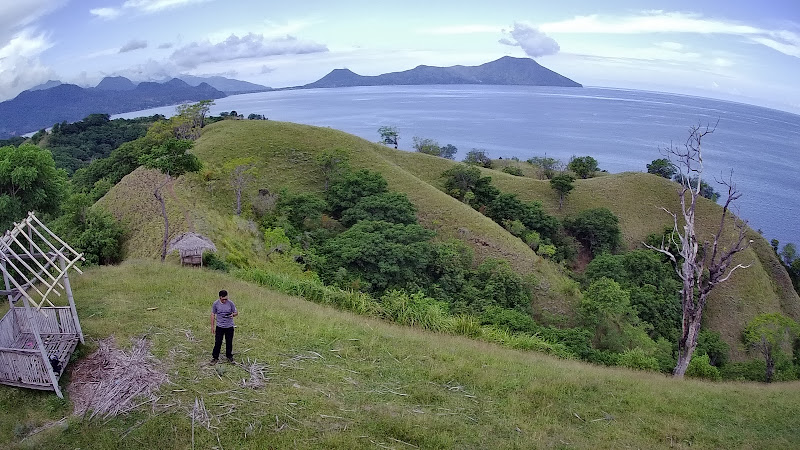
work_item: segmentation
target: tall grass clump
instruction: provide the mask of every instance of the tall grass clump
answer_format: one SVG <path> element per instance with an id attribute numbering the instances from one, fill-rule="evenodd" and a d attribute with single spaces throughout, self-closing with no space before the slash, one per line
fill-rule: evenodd
<path id="1" fill-rule="evenodd" d="M 450 318 L 445 303 L 426 296 L 421 292 L 410 294 L 404 291 L 392 290 L 381 297 L 381 302 L 385 316 L 398 323 L 415 327 L 436 331 L 440 331 L 448 328 Z"/>

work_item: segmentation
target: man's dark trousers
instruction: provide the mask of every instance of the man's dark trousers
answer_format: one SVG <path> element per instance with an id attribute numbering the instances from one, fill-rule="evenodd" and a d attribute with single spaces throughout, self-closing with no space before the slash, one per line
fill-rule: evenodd
<path id="1" fill-rule="evenodd" d="M 231 360 L 232 356 L 232 343 L 234 332 L 234 327 L 226 328 L 222 328 L 217 326 L 215 330 L 215 345 L 213 349 L 212 356 L 214 359 L 218 359 L 220 353 L 222 341 L 224 335 L 226 346 L 226 357 Z"/>

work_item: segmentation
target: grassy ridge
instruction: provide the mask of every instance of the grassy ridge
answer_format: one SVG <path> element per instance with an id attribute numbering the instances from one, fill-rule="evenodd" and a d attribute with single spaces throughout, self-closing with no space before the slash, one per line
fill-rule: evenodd
<path id="1" fill-rule="evenodd" d="M 570 315 L 580 298 L 574 283 L 565 277 L 557 266 L 539 257 L 523 243 L 486 217 L 439 191 L 440 174 L 457 162 L 422 154 L 393 150 L 336 130 L 274 121 L 222 121 L 206 127 L 193 152 L 205 163 L 206 175 L 194 174 L 182 177 L 174 184 L 174 197 L 168 197 L 173 233 L 188 229 L 187 215 L 197 231 L 207 235 L 226 253 L 234 252 L 255 262 L 263 251 L 257 232 L 248 222 L 232 217 L 233 193 L 222 170 L 223 165 L 232 158 L 251 158 L 255 165 L 256 181 L 249 186 L 247 195 L 253 195 L 263 187 L 275 192 L 284 187 L 297 191 L 322 193 L 323 176 L 316 162 L 317 155 L 326 150 L 337 148 L 347 150 L 352 167 L 381 171 L 391 189 L 406 193 L 417 208 L 421 224 L 438 232 L 440 237 L 462 239 L 475 250 L 477 260 L 492 257 L 507 259 L 518 272 L 536 275 L 541 283 L 534 304 L 535 310 Z M 523 200 L 540 200 L 547 211 L 561 217 L 592 207 L 608 206 L 619 218 L 626 245 L 634 249 L 648 234 L 661 231 L 672 220 L 660 207 L 679 210 L 674 184 L 662 178 L 642 173 L 624 173 L 577 181 L 562 211 L 558 211 L 558 199 L 546 180 L 515 176 L 489 169 L 482 169 L 502 191 L 516 192 Z M 782 311 L 800 320 L 800 299 L 794 291 L 787 275 L 764 239 L 753 232 L 754 247 L 740 256 L 739 261 L 754 265 L 738 273 L 729 282 L 718 287 L 708 304 L 708 326 L 721 333 L 731 347 L 734 360 L 746 357 L 739 343 L 740 332 L 748 321 L 761 312 Z M 100 202 L 118 217 L 133 223 L 147 223 L 133 229 L 127 254 L 136 257 L 157 255 L 162 231 L 157 205 L 145 179 L 153 175 L 140 169 L 121 182 Z M 703 199 L 698 206 L 699 227 L 707 232 L 715 227 L 720 207 Z"/>
<path id="2" fill-rule="evenodd" d="M 64 431 L 57 427 L 19 443 L 26 430 L 68 415 L 68 405 L 45 393 L 0 386 L 0 446 L 7 448 L 190 448 L 191 422 L 188 413 L 196 397 L 202 397 L 212 416 L 221 419 L 212 433 L 198 427 L 195 448 L 373 448 L 380 445 L 390 448 L 447 448 L 618 447 L 791 448 L 800 446 L 795 420 L 800 411 L 800 383 L 770 385 L 677 381 L 655 374 L 600 367 L 502 348 L 459 337 L 416 330 L 350 314 L 266 290 L 223 274 L 148 261 L 131 261 L 116 267 L 96 268 L 72 280 L 83 329 L 93 339 L 115 334 L 119 344 L 144 333 L 153 341 L 153 352 L 165 365 L 171 383 L 161 388 L 159 405 L 173 405 L 154 417 L 148 405 L 128 416 L 94 424 L 70 418 Z M 269 365 L 270 379 L 259 391 L 237 386 L 247 374 L 238 366 L 219 365 L 219 371 L 205 364 L 213 342 L 208 323 L 208 309 L 219 288 L 228 288 L 241 313 L 236 336 L 237 359 L 250 358 Z"/>

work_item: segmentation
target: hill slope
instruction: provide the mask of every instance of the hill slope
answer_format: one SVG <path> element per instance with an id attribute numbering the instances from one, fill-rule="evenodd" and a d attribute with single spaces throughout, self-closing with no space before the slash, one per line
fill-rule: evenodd
<path id="1" fill-rule="evenodd" d="M 581 87 L 581 84 L 548 69 L 529 58 L 517 58 L 507 56 L 478 66 L 463 66 L 437 67 L 421 65 L 406 71 L 388 73 L 375 76 L 363 76 L 346 69 L 336 69 L 315 82 L 302 86 L 302 88 L 326 88 L 360 86 L 401 85 L 424 85 L 471 84 Z"/>
<path id="2" fill-rule="evenodd" d="M 406 193 L 417 208 L 420 223 L 439 232 L 439 237 L 461 239 L 473 248 L 478 260 L 490 257 L 507 259 L 519 273 L 535 275 L 540 283 L 533 303 L 534 311 L 571 316 L 580 297 L 574 284 L 554 264 L 539 257 L 523 242 L 486 217 L 438 190 L 439 174 L 457 162 L 422 154 L 393 150 L 336 130 L 270 121 L 222 121 L 206 128 L 194 151 L 211 173 L 216 173 L 217 181 L 204 181 L 200 175 L 184 176 L 176 182 L 169 202 L 173 235 L 193 227 L 212 238 L 223 251 L 246 252 L 255 256 L 262 247 L 252 226 L 242 219 L 230 219 L 234 199 L 227 180 L 218 170 L 230 158 L 249 157 L 255 162 L 256 181 L 250 185 L 248 195 L 256 195 L 259 188 L 277 192 L 283 187 L 302 192 L 321 192 L 324 180 L 315 159 L 322 151 L 333 148 L 346 149 L 354 167 L 380 171 L 387 180 L 391 189 Z M 648 234 L 659 232 L 670 223 L 668 215 L 659 212 L 659 206 L 678 209 L 674 185 L 664 179 L 646 174 L 628 173 L 578 181 L 562 212 L 557 210 L 558 200 L 547 182 L 485 170 L 501 190 L 518 193 L 524 200 L 540 200 L 552 214 L 565 215 L 587 208 L 605 206 L 619 216 L 624 237 L 629 248 L 635 248 Z M 740 261 L 753 263 L 752 267 L 737 274 L 713 293 L 708 305 L 708 325 L 728 342 L 735 360 L 745 357 L 739 341 L 744 324 L 761 312 L 782 311 L 800 320 L 800 300 L 768 244 L 753 232 L 754 247 L 742 254 Z M 132 232 L 128 250 L 131 256 L 158 256 L 162 224 L 151 192 L 156 174 L 141 169 L 127 177 L 99 203 L 130 224 Z M 710 202 L 702 202 L 699 212 L 700 224 L 706 232 L 714 226 L 721 207 Z"/>
<path id="3" fill-rule="evenodd" d="M 798 382 L 775 385 L 675 381 L 656 374 L 598 367 L 499 347 L 447 335 L 424 332 L 354 315 L 268 291 L 217 272 L 159 264 L 153 261 L 130 261 L 119 266 L 95 268 L 71 279 L 84 332 L 93 340 L 114 334 L 117 342 L 125 347 L 131 337 L 145 336 L 152 341 L 152 353 L 161 361 L 171 383 L 161 387 L 158 400 L 114 419 L 89 421 L 77 416 L 19 442 L 34 428 L 70 415 L 71 407 L 50 393 L 0 386 L 0 445 L 4 448 L 192 448 L 192 422 L 190 413 L 196 399 L 202 399 L 211 417 L 211 431 L 195 423 L 194 440 L 195 448 L 412 448 L 524 448 L 546 447 L 617 448 L 695 447 L 704 448 L 797 448 L 800 444 L 795 419 L 800 412 L 800 392 Z M 267 365 L 268 380 L 260 390 L 241 385 L 249 375 L 241 366 L 206 365 L 214 341 L 208 330 L 208 309 L 219 288 L 227 288 L 241 313 L 237 320 L 235 351 L 240 362 L 257 361 Z"/>

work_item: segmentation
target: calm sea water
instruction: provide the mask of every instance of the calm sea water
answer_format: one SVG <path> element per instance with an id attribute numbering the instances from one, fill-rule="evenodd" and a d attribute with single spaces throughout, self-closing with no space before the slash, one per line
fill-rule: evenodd
<path id="1" fill-rule="evenodd" d="M 285 91 L 238 95 L 216 100 L 212 113 L 235 110 L 242 114 L 258 113 L 272 119 L 336 128 L 376 142 L 379 137 L 376 130 L 383 125 L 396 125 L 400 134 L 400 148 L 410 149 L 413 136 L 433 138 L 442 144 L 451 143 L 460 149 L 458 160 L 471 148 L 483 148 L 493 157 L 525 159 L 545 155 L 566 160 L 571 156 L 591 155 L 598 160 L 601 168 L 611 172 L 645 171 L 647 163 L 661 156 L 659 149 L 672 143 L 681 144 L 686 141 L 688 126 L 719 122 L 715 133 L 703 141 L 706 178 L 726 176 L 732 168 L 734 179 L 743 195 L 738 202 L 739 214 L 750 222 L 751 227 L 762 230 L 768 239 L 800 243 L 800 115 L 743 104 L 686 96 L 641 91 L 612 89 L 498 86 L 387 86 Z M 168 115 L 175 113 L 173 106 L 115 116 L 132 117 L 157 113 Z"/>

